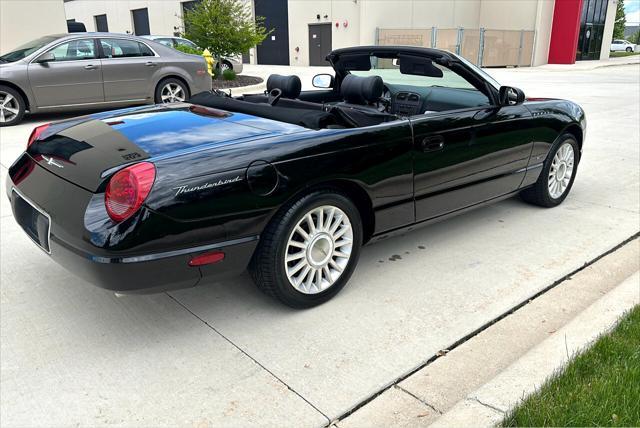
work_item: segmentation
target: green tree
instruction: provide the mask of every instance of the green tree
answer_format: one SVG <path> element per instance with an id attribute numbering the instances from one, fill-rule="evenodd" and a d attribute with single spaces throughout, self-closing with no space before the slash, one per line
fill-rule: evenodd
<path id="1" fill-rule="evenodd" d="M 270 32 L 264 26 L 264 17 L 253 18 L 251 11 L 245 2 L 238 0 L 200 0 L 195 7 L 184 14 L 185 31 L 184 36 L 201 47 L 209 50 L 216 60 L 216 67 L 220 67 L 222 58 L 243 53 L 264 40 Z"/>
<path id="2" fill-rule="evenodd" d="M 613 39 L 624 39 L 624 33 L 626 21 L 626 17 L 624 7 L 624 0 L 618 0 L 616 7 L 616 14 L 613 32 Z"/>

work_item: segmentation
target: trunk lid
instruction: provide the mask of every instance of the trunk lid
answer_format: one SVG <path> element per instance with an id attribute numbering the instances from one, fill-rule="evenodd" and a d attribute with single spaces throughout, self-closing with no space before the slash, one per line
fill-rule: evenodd
<path id="1" fill-rule="evenodd" d="M 231 113 L 188 104 L 135 108 L 91 115 L 51 124 L 26 151 L 37 163 L 51 172 L 94 193 L 109 175 L 117 170 L 119 166 L 140 161 L 175 155 L 205 146 L 209 148 L 286 133 L 303 132 L 306 128 L 238 113 Z"/>

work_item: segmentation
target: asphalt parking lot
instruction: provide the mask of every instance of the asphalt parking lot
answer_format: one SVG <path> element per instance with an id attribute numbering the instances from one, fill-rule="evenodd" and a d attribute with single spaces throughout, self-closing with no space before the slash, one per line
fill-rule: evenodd
<path id="1" fill-rule="evenodd" d="M 505 69 L 489 71 L 502 83 L 521 87 L 528 96 L 567 98 L 577 102 L 586 110 L 589 128 L 573 191 L 562 205 L 551 210 L 529 206 L 515 198 L 364 248 L 357 270 L 348 286 L 329 303 L 307 311 L 293 311 L 262 295 L 246 276 L 197 288 L 157 295 L 119 297 L 90 285 L 55 264 L 27 238 L 14 221 L 5 195 L 0 206 L 1 271 L 0 300 L 1 404 L 2 426 L 98 425 L 157 426 L 181 425 L 214 426 L 321 426 L 329 423 L 477 328 L 638 232 L 640 209 L 640 65 L 628 65 L 584 71 L 559 71 L 547 69 Z M 32 127 L 54 117 L 36 117 L 19 126 L 0 130 L 0 158 L 3 187 L 7 168 L 23 149 Z"/>

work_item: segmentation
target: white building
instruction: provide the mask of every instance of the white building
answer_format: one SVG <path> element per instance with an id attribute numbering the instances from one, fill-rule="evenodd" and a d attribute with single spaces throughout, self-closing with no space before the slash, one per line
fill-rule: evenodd
<path id="1" fill-rule="evenodd" d="M 5 53 L 22 44 L 44 35 L 67 32 L 65 17 L 65 12 L 62 0 L 0 0 L 0 53 Z"/>
<path id="2" fill-rule="evenodd" d="M 265 17 L 266 27 L 274 30 L 263 43 L 244 58 L 246 62 L 270 64 L 315 65 L 324 63 L 324 57 L 330 50 L 346 46 L 380 44 L 411 44 L 455 50 L 474 62 L 484 65 L 540 65 L 548 62 L 571 63 L 578 59 L 599 59 L 608 57 L 617 0 L 246 0 L 256 15 Z M 141 34 L 173 34 L 182 32 L 182 14 L 199 0 L 65 0 L 66 18 L 83 22 L 89 31 L 103 30 Z"/>

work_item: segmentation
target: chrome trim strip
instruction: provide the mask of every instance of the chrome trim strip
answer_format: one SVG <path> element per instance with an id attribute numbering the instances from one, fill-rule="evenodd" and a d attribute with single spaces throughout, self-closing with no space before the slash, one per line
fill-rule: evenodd
<path id="1" fill-rule="evenodd" d="M 151 261 L 171 257 L 189 254 L 215 249 L 219 249 L 231 246 L 255 241 L 259 240 L 259 235 L 256 235 L 222 242 L 177 250 L 138 256 L 122 257 L 115 257 L 113 258 L 88 255 L 90 260 L 99 263 L 133 263 Z"/>
<path id="2" fill-rule="evenodd" d="M 51 253 L 51 233 L 52 223 L 50 215 L 38 206 L 23 194 L 16 188 L 13 185 L 11 188 L 11 192 L 14 192 L 21 198 L 30 205 L 37 211 L 48 219 L 49 222 L 47 234 L 47 238 L 49 250 L 46 250 L 40 243 L 35 241 L 29 234 L 25 232 L 27 235 L 41 250 L 50 255 Z"/>
<path id="3" fill-rule="evenodd" d="M 92 102 L 88 103 L 70 104 L 63 105 L 45 106 L 39 106 L 38 108 L 39 110 L 54 109 L 68 107 L 82 106 L 99 105 L 110 104 L 123 103 L 128 104 L 126 103 L 139 102 L 145 102 L 149 100 L 146 98 L 144 99 L 120 100 L 112 101 Z"/>

